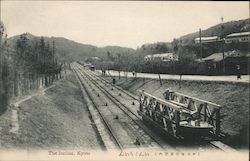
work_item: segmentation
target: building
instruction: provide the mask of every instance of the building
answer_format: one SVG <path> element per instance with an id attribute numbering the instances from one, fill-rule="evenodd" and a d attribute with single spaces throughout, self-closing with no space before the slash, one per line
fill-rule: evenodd
<path id="1" fill-rule="evenodd" d="M 144 58 L 145 61 L 159 60 L 164 61 L 178 61 L 178 55 L 177 55 L 173 53 L 160 53 L 162 54 L 158 54 L 146 55 Z"/>
<path id="2" fill-rule="evenodd" d="M 226 36 L 226 40 L 225 41 L 226 43 L 239 42 L 250 42 L 250 32 L 242 32 L 240 33 L 233 33 Z"/>
<path id="3" fill-rule="evenodd" d="M 227 35 L 225 39 L 224 38 L 225 42 L 225 43 L 240 42 L 250 42 L 250 32 L 243 32 L 239 33 L 234 33 Z M 213 36 L 211 37 L 201 37 L 201 43 L 206 43 L 215 42 L 222 41 L 222 39 L 221 39 L 217 36 Z M 199 38 L 195 38 L 195 43 L 200 43 L 200 38 L 198 37 Z"/>
<path id="4" fill-rule="evenodd" d="M 224 53 L 225 65 L 226 74 L 236 74 L 237 72 L 237 68 L 236 68 L 239 64 L 240 68 L 240 73 L 245 74 L 249 73 L 248 72 L 248 61 L 250 57 L 250 55 L 248 52 L 244 52 L 233 50 L 234 51 L 229 51 Z M 198 61 L 203 62 L 205 62 L 207 70 L 207 73 L 212 74 L 210 75 L 217 74 L 222 74 L 223 72 L 223 53 L 215 53 Z"/>
<path id="5" fill-rule="evenodd" d="M 88 60 L 97 61 L 102 60 L 98 57 L 89 57 L 84 60 L 86 61 L 90 61 Z"/>
<path id="6" fill-rule="evenodd" d="M 218 36 L 214 36 L 210 37 L 203 37 L 199 38 L 201 37 L 195 38 L 195 43 L 200 43 L 200 39 L 201 39 L 201 43 L 206 43 L 219 41 L 220 40 Z"/>

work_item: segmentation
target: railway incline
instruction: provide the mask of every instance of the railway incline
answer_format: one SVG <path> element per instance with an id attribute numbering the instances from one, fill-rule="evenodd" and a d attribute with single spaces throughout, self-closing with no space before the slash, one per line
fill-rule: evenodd
<path id="1" fill-rule="evenodd" d="M 176 151 L 180 151 L 184 150 L 185 146 L 178 146 L 172 143 L 171 141 L 169 142 L 153 131 L 141 121 L 140 117 L 137 113 L 139 106 L 139 98 L 135 95 L 117 86 L 111 84 L 88 69 L 85 68 L 81 65 L 75 62 L 71 66 L 77 78 L 79 83 L 85 100 L 86 100 L 89 110 L 96 125 L 100 135 L 103 139 L 104 144 L 106 149 L 113 149 L 120 148 L 118 149 L 137 148 L 169 149 Z M 210 149 L 216 149 L 223 150 L 223 146 L 217 146 L 221 144 L 216 144 L 216 146 L 212 143 L 207 143 L 199 145 L 194 147 L 201 150 Z"/>
<path id="2" fill-rule="evenodd" d="M 148 147 L 156 149 L 168 148 L 173 150 L 174 148 L 166 143 L 166 142 L 159 137 L 154 134 L 140 121 L 138 116 L 134 113 L 138 104 L 135 99 L 127 96 L 123 93 L 116 89 L 112 88 L 108 91 L 103 83 L 97 83 L 103 80 L 94 80 L 93 76 L 87 73 L 81 65 L 74 63 L 72 67 L 77 77 L 83 93 L 85 99 L 88 104 L 89 110 L 100 134 L 103 139 L 104 144 L 107 149 L 112 149 L 117 148 L 121 149 L 134 148 L 146 148 Z M 128 106 L 133 106 L 134 110 L 132 111 Z M 110 91 L 115 92 L 111 94 Z"/>

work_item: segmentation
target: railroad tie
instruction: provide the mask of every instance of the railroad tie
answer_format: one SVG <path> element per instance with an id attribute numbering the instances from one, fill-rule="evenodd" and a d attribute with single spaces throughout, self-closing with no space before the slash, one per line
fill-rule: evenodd
<path id="1" fill-rule="evenodd" d="M 141 144 L 138 137 L 137 137 L 134 143 L 136 145 L 141 145 Z"/>
<path id="2" fill-rule="evenodd" d="M 116 116 L 113 118 L 118 120 L 119 119 L 118 115 L 114 115 Z"/>

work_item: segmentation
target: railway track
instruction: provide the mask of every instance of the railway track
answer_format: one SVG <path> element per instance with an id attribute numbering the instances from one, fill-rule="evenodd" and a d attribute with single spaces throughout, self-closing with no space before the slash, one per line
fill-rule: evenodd
<path id="1" fill-rule="evenodd" d="M 120 149 L 132 148 L 136 148 L 140 147 L 145 148 L 147 147 L 159 149 L 166 148 L 171 149 L 175 149 L 172 147 L 164 145 L 160 138 L 155 138 L 146 127 L 142 124 L 134 113 L 129 110 L 123 103 L 114 97 L 104 89 L 98 85 L 93 78 L 83 71 L 81 66 L 74 64 L 73 68 L 79 78 L 84 86 L 86 91 L 88 92 L 88 97 L 90 97 L 95 107 L 106 126 L 109 130 L 109 132 L 114 139 L 112 140 L 117 140 L 114 142 L 119 142 Z"/>
<path id="2" fill-rule="evenodd" d="M 139 101 L 138 96 L 135 95 L 125 90 L 118 86 L 113 86 L 114 88 L 130 97 L 133 99 L 137 100 L 138 101 Z M 95 73 L 91 72 L 93 73 L 89 72 L 89 74 L 93 76 L 99 78 L 96 80 L 98 80 L 107 85 L 111 85 L 111 83 L 104 78 L 101 77 Z"/>
<path id="3" fill-rule="evenodd" d="M 125 95 L 126 95 L 132 99 L 137 100 L 135 101 L 139 101 L 138 97 L 131 93 L 125 90 L 120 87 L 112 85 L 112 80 L 108 80 L 93 72 L 89 71 L 89 75 L 93 75 L 91 76 L 98 78 L 95 80 L 97 80 L 105 84 L 105 86 L 112 86 L 110 87 L 114 88 L 119 91 Z M 209 148 L 212 149 L 218 149 L 225 152 L 232 151 L 236 151 L 236 150 L 223 143 L 222 142 L 217 140 L 212 140 L 214 141 L 211 141 L 207 143 L 207 141 L 205 144 L 198 146 L 201 147 L 203 149 Z M 136 110 L 135 113 L 136 114 L 137 114 Z M 223 132 L 221 135 L 223 136 Z"/>
<path id="4" fill-rule="evenodd" d="M 94 93 L 98 96 L 98 92 L 103 94 L 114 104 L 120 109 L 129 117 L 133 120 L 134 123 L 138 125 L 138 127 L 142 128 L 142 130 L 146 132 L 149 137 L 155 142 L 154 144 L 159 146 L 159 147 L 164 149 L 169 148 L 181 151 L 184 149 L 182 148 L 178 148 L 173 145 L 170 146 L 169 143 L 167 146 L 163 144 L 165 141 L 157 136 L 151 132 L 147 128 L 142 122 L 138 121 L 140 119 L 137 113 L 137 108 L 130 108 L 133 107 L 139 107 L 138 100 L 140 99 L 134 95 L 124 90 L 120 87 L 114 86 L 108 81 L 94 73 L 88 70 L 83 70 L 83 68 L 80 64 L 76 64 L 77 67 L 82 77 L 85 77 L 85 79 L 88 83 L 92 89 L 92 93 Z M 204 143 L 195 147 L 197 148 L 197 147 L 202 150 L 211 149 L 215 149 L 223 151 L 228 151 L 228 145 L 226 149 L 225 149 L 222 142 L 216 141 L 217 144 L 215 145 L 214 141 L 206 143 Z M 139 137 L 142 138 L 140 141 L 142 144 L 143 142 L 143 137 Z M 218 145 L 222 145 L 222 146 L 218 146 Z"/>
<path id="5" fill-rule="evenodd" d="M 76 76 L 77 80 L 79 84 L 86 103 L 87 104 L 91 119 L 95 127 L 97 134 L 99 134 L 99 138 L 101 141 L 102 146 L 107 150 L 108 149 L 122 149 L 122 146 L 118 140 L 112 132 L 109 125 L 98 109 L 96 105 L 92 100 L 92 99 L 89 94 L 89 91 L 87 91 L 86 87 L 82 82 L 81 77 L 78 75 L 76 70 L 75 69 L 73 70 Z"/>

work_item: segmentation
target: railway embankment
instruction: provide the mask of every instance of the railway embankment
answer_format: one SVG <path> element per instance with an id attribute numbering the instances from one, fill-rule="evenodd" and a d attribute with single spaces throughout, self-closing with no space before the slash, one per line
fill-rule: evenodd
<path id="1" fill-rule="evenodd" d="M 221 119 L 221 129 L 225 136 L 223 142 L 235 148 L 240 149 L 244 149 L 248 147 L 249 130 L 248 125 L 249 127 L 248 119 L 249 121 L 249 84 L 247 83 L 234 82 L 222 81 L 208 81 L 194 80 L 196 81 L 188 80 L 182 80 L 180 85 L 179 80 L 162 80 L 162 85 L 160 85 L 160 81 L 158 79 L 144 78 L 134 78 L 128 77 L 127 80 L 124 76 L 120 78 L 116 77 L 116 85 L 120 86 L 124 89 L 138 95 L 140 90 L 144 90 L 149 93 L 158 97 L 163 98 L 163 93 L 166 89 L 170 89 L 180 93 L 195 97 L 216 103 L 222 105 L 223 107 L 221 111 L 222 118 Z M 109 76 L 105 78 L 108 79 L 112 82 L 112 80 Z"/>
<path id="2" fill-rule="evenodd" d="M 10 107 L 4 114 L 0 116 L 0 147 L 3 149 L 48 149 L 52 148 L 67 149 L 100 149 L 101 147 L 91 122 L 87 108 L 83 101 L 82 96 L 75 77 L 73 73 L 69 71 L 66 77 L 54 83 L 54 86 L 41 93 L 38 93 L 22 102 L 19 102 L 18 107 Z M 15 108 L 15 112 L 13 116 L 13 108 Z M 17 126 L 19 128 L 13 128 L 13 126 Z"/>

